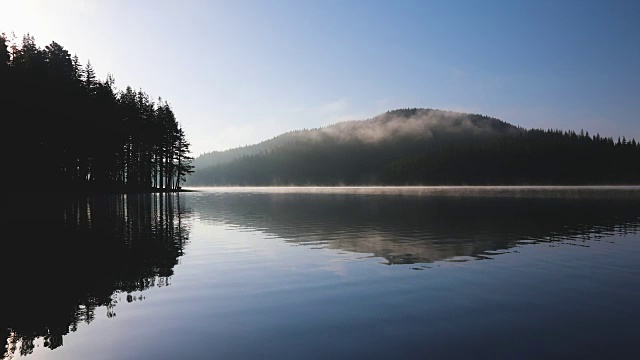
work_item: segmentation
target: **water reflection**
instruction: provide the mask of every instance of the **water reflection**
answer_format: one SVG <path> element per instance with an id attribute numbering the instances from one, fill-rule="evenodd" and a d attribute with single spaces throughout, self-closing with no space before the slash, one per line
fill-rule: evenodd
<path id="1" fill-rule="evenodd" d="M 569 242 L 576 245 L 588 245 L 587 240 L 600 238 L 615 234 L 634 233 L 640 231 L 640 188 L 560 188 L 377 188 L 255 189 L 211 189 L 196 196 L 193 203 L 194 209 L 200 218 L 205 221 L 261 231 L 295 244 L 310 245 L 373 255 L 385 259 L 387 264 L 430 263 L 441 260 L 460 261 L 483 258 L 506 251 L 523 242 Z"/>
<path id="2" fill-rule="evenodd" d="M 600 354 L 616 350 L 611 344 L 631 344 L 638 299 L 637 237 L 630 237 L 626 247 L 593 241 L 611 239 L 610 235 L 640 232 L 640 188 L 554 189 L 389 189 L 341 189 L 219 189 L 176 195 L 106 196 L 74 199 L 50 198 L 20 198 L 10 203 L 12 211 L 1 247 L 3 291 L 0 309 L 0 341 L 6 341 L 5 357 L 31 353 L 37 345 L 54 349 L 68 343 L 50 356 L 61 358 L 85 358 L 83 348 L 100 348 L 103 358 L 206 358 L 218 353 L 223 358 L 305 358 L 310 352 L 326 358 L 365 353 L 362 358 L 408 357 L 427 350 L 439 358 L 456 358 L 445 354 L 495 351 L 512 354 L 531 353 L 533 342 L 575 354 L 584 343 L 606 344 Z M 593 247 L 587 251 L 542 253 L 534 256 L 499 256 L 512 262 L 473 262 L 465 266 L 443 267 L 424 272 L 405 271 L 439 261 L 481 259 L 516 249 L 523 242 L 563 243 Z M 326 266 L 336 253 L 290 248 L 282 243 L 327 248 L 379 257 L 387 264 L 414 264 L 409 266 L 382 267 L 374 261 L 341 262 L 346 271 L 338 275 Z M 96 335 L 62 337 L 97 318 L 91 329 L 125 320 L 124 310 L 136 316 Z M 170 285 L 177 260 L 183 261 L 173 280 L 176 285 L 154 294 L 146 288 Z M 122 302 L 143 300 L 146 295 L 155 302 L 129 308 Z M 190 234 L 195 239 L 189 248 L 190 256 L 181 258 Z M 260 247 L 263 241 L 276 250 L 270 254 Z M 519 342 L 508 336 L 520 333 Z M 121 314 L 116 321 L 104 318 Z M 261 233 L 246 237 L 246 231 Z M 280 240 L 265 240 L 265 234 Z M 467 347 L 454 346 L 463 340 Z"/>
<path id="3" fill-rule="evenodd" d="M 172 274 L 189 236 L 188 219 L 190 212 L 181 202 L 181 196 L 174 194 L 121 195 L 86 197 L 71 199 L 59 197 L 16 198 L 13 202 L 14 207 L 8 223 L 14 229 L 13 236 L 2 244 L 4 268 L 2 274 L 5 286 L 3 304 L 0 308 L 0 341 L 6 344 L 4 357 L 9 358 L 15 355 L 27 355 L 33 352 L 37 338 L 43 338 L 43 346 L 54 349 L 63 345 L 63 336 L 77 329 L 80 323 L 89 323 L 94 320 L 96 307 L 107 307 L 107 317 L 114 317 L 119 299 L 130 302 L 144 298 L 139 292 L 154 287 L 169 285 Z"/>

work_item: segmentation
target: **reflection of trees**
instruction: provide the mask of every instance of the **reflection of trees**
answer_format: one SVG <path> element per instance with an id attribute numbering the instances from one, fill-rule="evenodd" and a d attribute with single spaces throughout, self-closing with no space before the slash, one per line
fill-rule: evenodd
<path id="1" fill-rule="evenodd" d="M 75 331 L 81 322 L 90 323 L 95 317 L 95 309 L 105 305 L 108 317 L 115 317 L 115 308 L 118 302 L 118 293 L 127 293 L 126 301 L 142 300 L 142 296 L 130 294 L 153 287 L 169 285 L 169 280 L 188 239 L 189 229 L 184 219 L 190 215 L 181 204 L 180 194 L 161 194 L 119 195 L 76 198 L 72 200 L 53 197 L 16 199 L 13 223 L 19 236 L 2 245 L 9 255 L 8 267 L 2 275 L 11 279 L 7 291 L 12 294 L 7 305 L 0 308 L 0 331 L 0 339 L 8 339 L 5 357 L 17 353 L 24 355 L 32 353 L 35 339 L 42 337 L 46 347 L 54 349 L 62 345 L 62 337 L 71 331 Z"/>
<path id="2" fill-rule="evenodd" d="M 425 263 L 462 257 L 481 258 L 496 252 L 503 252 L 522 242 L 564 241 L 571 240 L 573 244 L 614 234 L 640 231 L 640 191 L 608 193 L 604 191 L 588 192 L 555 191 L 551 192 L 517 192 L 487 195 L 479 192 L 456 196 L 448 195 L 412 196 L 410 192 L 402 195 L 388 193 L 375 195 L 291 193 L 270 194 L 266 193 L 211 195 L 214 199 L 203 197 L 193 202 L 194 209 L 204 221 L 235 225 L 259 230 L 297 244 L 316 245 L 359 253 L 369 253 L 386 259 L 389 264 Z"/>

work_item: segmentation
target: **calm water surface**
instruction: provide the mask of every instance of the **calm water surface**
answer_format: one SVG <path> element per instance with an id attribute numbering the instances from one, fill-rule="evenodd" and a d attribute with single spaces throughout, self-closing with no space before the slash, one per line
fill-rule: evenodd
<path id="1" fill-rule="evenodd" d="M 68 199 L 42 196 L 17 196 L 8 227 L 18 231 L 2 240 L 2 305 L 0 309 L 0 340 L 5 342 L 5 358 L 51 359 L 302 359 L 547 358 L 635 358 L 640 329 L 640 187 L 548 188 L 468 188 L 214 188 L 176 195 L 118 195 Z"/>

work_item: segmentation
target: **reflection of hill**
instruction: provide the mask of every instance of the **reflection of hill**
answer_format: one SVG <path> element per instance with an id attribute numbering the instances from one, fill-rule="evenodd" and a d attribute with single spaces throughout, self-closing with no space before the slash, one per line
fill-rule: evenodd
<path id="1" fill-rule="evenodd" d="M 14 296 L 4 299 L 9 302 L 0 309 L 0 341 L 9 339 L 5 357 L 15 353 L 28 354 L 33 351 L 35 338 L 43 337 L 45 346 L 53 349 L 62 345 L 62 337 L 77 328 L 80 322 L 91 323 L 96 307 L 107 306 L 109 317 L 115 316 L 116 294 L 147 290 L 151 287 L 168 285 L 168 281 L 188 239 L 188 228 L 184 222 L 187 213 L 180 203 L 180 195 L 175 194 L 147 195 L 117 195 L 70 199 L 56 198 L 15 198 L 12 223 L 18 235 L 0 246 L 9 259 L 3 272 L 4 284 L 11 284 L 7 289 Z M 126 296 L 127 301 L 134 301 L 134 296 Z"/>
<path id="2" fill-rule="evenodd" d="M 640 231 L 640 191 L 636 190 L 610 192 L 599 190 L 575 192 L 566 190 L 540 191 L 500 191 L 472 190 L 465 193 L 454 191 L 420 195 L 420 190 L 404 190 L 397 192 L 381 190 L 382 194 L 324 193 L 202 193 L 194 202 L 194 209 L 203 220 L 234 225 L 263 231 L 296 244 L 319 245 L 330 248 L 362 253 L 371 253 L 375 256 L 384 258 L 391 264 L 426 263 L 460 257 L 481 257 L 496 251 L 504 251 L 523 241 L 560 241 L 569 239 L 579 241 L 601 237 L 616 233 Z"/>

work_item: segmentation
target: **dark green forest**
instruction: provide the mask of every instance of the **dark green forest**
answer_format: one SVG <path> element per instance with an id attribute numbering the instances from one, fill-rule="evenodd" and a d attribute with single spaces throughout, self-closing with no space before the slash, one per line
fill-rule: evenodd
<path id="1" fill-rule="evenodd" d="M 89 60 L 83 66 L 78 58 L 55 41 L 41 49 L 33 37 L 26 34 L 20 45 L 2 33 L 0 37 L 0 104 L 8 147 L 12 150 L 11 169 L 4 174 L 21 185 L 37 190 L 88 191 L 143 191 L 179 189 L 192 169 L 188 142 L 168 102 L 159 99 L 154 102 L 147 93 L 128 86 L 123 90 L 116 91 L 114 77 L 109 74 L 105 80 L 98 79 Z"/>
<path id="2" fill-rule="evenodd" d="M 288 133 L 255 146 L 231 150 L 227 152 L 205 154 L 195 160 L 197 170 L 188 185 L 230 185 L 253 186 L 288 185 L 566 185 L 612 184 L 640 184 L 640 144 L 634 139 L 604 137 L 584 132 L 532 129 L 524 129 L 487 116 L 427 109 L 403 109 L 388 112 L 368 120 L 340 123 L 323 128 Z"/>

